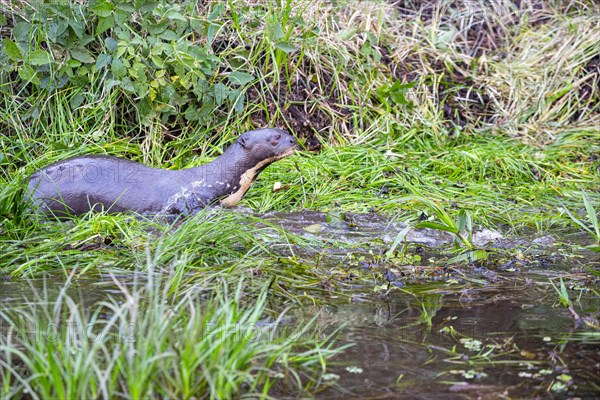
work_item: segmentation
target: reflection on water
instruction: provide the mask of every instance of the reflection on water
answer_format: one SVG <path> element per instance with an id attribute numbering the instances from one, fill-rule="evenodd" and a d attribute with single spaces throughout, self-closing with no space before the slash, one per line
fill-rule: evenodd
<path id="1" fill-rule="evenodd" d="M 380 398 L 386 394 L 394 398 L 430 398 L 434 397 L 447 398 L 449 392 L 468 398 L 476 398 L 486 393 L 498 395 L 505 393 L 514 398 L 543 396 L 557 376 L 567 374 L 573 378 L 572 386 L 567 393 L 581 395 L 597 394 L 600 383 L 600 346 L 591 344 L 569 343 L 561 347 L 560 340 L 564 333 L 575 329 L 573 320 L 564 308 L 553 307 L 554 299 L 533 290 L 504 287 L 485 288 L 475 294 L 481 298 L 464 301 L 459 293 L 438 295 L 433 284 L 428 293 L 414 296 L 410 294 L 396 293 L 372 303 L 347 304 L 328 311 L 323 323 L 346 323 L 347 327 L 341 333 L 342 340 L 356 343 L 338 359 L 348 366 L 359 367 L 362 372 L 357 373 L 354 368 L 340 370 L 340 385 L 347 393 L 358 398 Z M 323 398 L 341 398 L 340 393 L 330 392 Z M 423 319 L 424 309 L 431 317 L 429 322 Z"/>

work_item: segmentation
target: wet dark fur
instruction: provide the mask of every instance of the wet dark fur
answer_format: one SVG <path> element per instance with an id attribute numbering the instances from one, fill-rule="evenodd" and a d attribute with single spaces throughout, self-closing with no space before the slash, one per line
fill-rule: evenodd
<path id="1" fill-rule="evenodd" d="M 139 163 L 111 156 L 80 156 L 53 164 L 34 173 L 30 178 L 28 188 L 31 201 L 44 212 L 61 216 L 82 214 L 91 210 L 105 210 L 112 213 L 130 211 L 142 214 L 192 214 L 218 199 L 223 199 L 223 205 L 231 206 L 241 199 L 258 174 L 269 164 L 292 153 L 297 145 L 295 138 L 281 129 L 265 128 L 244 133 L 219 157 L 212 162 L 199 167 L 181 170 L 169 170 L 152 168 Z"/>

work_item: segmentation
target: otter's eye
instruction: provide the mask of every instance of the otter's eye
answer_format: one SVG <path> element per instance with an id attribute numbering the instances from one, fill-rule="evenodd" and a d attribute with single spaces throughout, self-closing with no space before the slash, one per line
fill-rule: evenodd
<path id="1" fill-rule="evenodd" d="M 281 134 L 278 134 L 274 136 L 273 139 L 277 141 L 279 141 L 281 138 Z"/>

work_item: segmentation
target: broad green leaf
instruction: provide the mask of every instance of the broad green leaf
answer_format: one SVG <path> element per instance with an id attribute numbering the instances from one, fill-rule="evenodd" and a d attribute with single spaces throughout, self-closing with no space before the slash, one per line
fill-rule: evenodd
<path id="1" fill-rule="evenodd" d="M 128 70 L 129 76 L 134 77 L 132 78 L 138 79 L 138 72 L 137 70 L 133 68 L 129 68 Z"/>
<path id="2" fill-rule="evenodd" d="M 149 88 L 150 88 L 148 84 L 137 82 L 133 82 L 134 91 L 137 95 L 139 97 L 144 98 L 148 98 Z"/>
<path id="3" fill-rule="evenodd" d="M 228 98 L 231 102 L 235 102 L 238 97 L 241 93 L 238 89 L 235 89 L 229 88 L 228 94 Z"/>
<path id="4" fill-rule="evenodd" d="M 43 65 L 48 64 L 53 61 L 52 60 L 51 55 L 47 52 L 43 50 L 39 49 L 34 51 L 29 55 L 28 60 L 29 64 L 34 65 Z"/>
<path id="5" fill-rule="evenodd" d="M 352 28 L 347 28 L 340 30 L 337 34 L 338 37 L 343 40 L 347 40 L 351 38 L 357 32 L 357 28 L 355 27 L 350 27 Z"/>
<path id="6" fill-rule="evenodd" d="M 97 0 L 97 1 L 92 4 L 94 4 L 92 8 L 91 9 L 93 13 L 100 17 L 107 17 L 112 14 L 112 13 L 114 9 L 114 5 L 109 2 L 105 0 Z"/>
<path id="7" fill-rule="evenodd" d="M 271 19 L 267 21 L 266 32 L 268 38 L 275 42 L 279 41 L 283 36 L 283 31 L 282 26 L 280 22 L 274 18 L 271 18 Z"/>
<path id="8" fill-rule="evenodd" d="M 79 39 L 80 39 L 84 36 L 86 27 L 84 21 L 79 19 L 71 19 L 68 21 L 69 25 Z"/>
<path id="9" fill-rule="evenodd" d="M 4 43 L 4 45 L 5 51 L 9 59 L 13 61 L 17 61 L 22 59 L 22 55 L 18 47 L 15 42 L 14 42 L 8 38 L 5 38 Z"/>
<path id="10" fill-rule="evenodd" d="M 218 19 L 219 18 L 224 7 L 224 4 L 220 4 L 219 2 L 213 2 L 213 7 L 208 17 L 208 21 L 212 22 Z"/>
<path id="11" fill-rule="evenodd" d="M 126 42 L 122 41 L 120 43 L 119 41 L 117 48 L 116 53 L 114 57 L 115 59 L 119 59 L 128 51 L 129 47 L 128 47 Z"/>
<path id="12" fill-rule="evenodd" d="M 116 4 L 117 10 L 119 10 L 125 12 L 129 14 L 133 13 L 135 10 L 134 4 L 133 6 L 132 4 L 125 2 L 120 2 Z"/>
<path id="13" fill-rule="evenodd" d="M 157 43 L 153 44 L 150 50 L 150 54 L 155 56 L 162 55 L 163 52 L 165 48 L 165 44 L 163 42 L 159 41 Z"/>
<path id="14" fill-rule="evenodd" d="M 58 38 L 63 35 L 69 26 L 67 21 L 63 19 L 58 19 L 60 20 L 55 20 L 50 23 L 48 29 L 48 36 L 51 42 L 57 42 Z"/>
<path id="15" fill-rule="evenodd" d="M 101 34 L 106 31 L 114 27 L 115 25 L 115 21 L 113 16 L 111 15 L 110 15 L 106 17 L 100 17 L 99 20 L 97 27 L 96 32 L 97 35 Z"/>
<path id="16" fill-rule="evenodd" d="M 68 65 L 70 67 L 75 68 L 80 66 L 83 64 L 79 61 L 74 59 L 70 59 L 66 61 L 66 65 Z"/>
<path id="17" fill-rule="evenodd" d="M 238 84 L 242 86 L 250 82 L 254 79 L 253 75 L 244 72 L 236 71 L 232 71 L 228 76 L 228 78 L 231 83 Z"/>
<path id="18" fill-rule="evenodd" d="M 209 116 L 213 113 L 215 108 L 215 104 L 213 100 L 209 100 L 204 102 L 198 111 L 198 116 L 204 118 L 208 117 Z"/>
<path id="19" fill-rule="evenodd" d="M 472 252 L 473 254 L 474 260 L 487 260 L 489 256 L 489 254 L 486 250 L 480 249 L 479 249 Z"/>
<path id="20" fill-rule="evenodd" d="M 117 58 L 114 58 L 111 65 L 111 71 L 115 78 L 122 78 L 126 76 L 127 72 L 126 68 L 123 63 L 121 59 Z"/>
<path id="21" fill-rule="evenodd" d="M 77 93 L 71 98 L 70 102 L 69 102 L 72 109 L 76 109 L 77 108 L 84 102 L 85 98 L 82 93 Z"/>
<path id="22" fill-rule="evenodd" d="M 118 43 L 116 40 L 110 37 L 109 37 L 105 39 L 104 44 L 106 48 L 109 52 L 113 52 L 117 49 Z"/>
<path id="23" fill-rule="evenodd" d="M 120 84 L 120 87 L 126 91 L 130 92 L 134 92 L 135 90 L 135 89 L 131 80 L 127 77 L 123 79 Z"/>
<path id="24" fill-rule="evenodd" d="M 286 41 L 281 41 L 277 43 L 276 44 L 276 48 L 286 53 L 291 53 L 297 50 L 297 48 L 293 45 L 290 43 Z"/>
<path id="25" fill-rule="evenodd" d="M 134 2 L 134 6 L 137 10 L 143 14 L 153 10 L 158 6 L 158 2 L 150 0 L 135 0 Z"/>
<path id="26" fill-rule="evenodd" d="M 227 98 L 229 94 L 229 88 L 223 84 L 222 83 L 218 83 L 214 85 L 214 97 L 217 105 L 221 105 Z"/>
<path id="27" fill-rule="evenodd" d="M 359 53 L 362 55 L 367 56 L 371 55 L 372 51 L 372 45 L 368 42 L 364 42 L 366 43 L 363 43 L 359 50 Z"/>
<path id="28" fill-rule="evenodd" d="M 325 219 L 328 224 L 335 225 L 343 225 L 345 220 L 346 220 L 346 215 L 338 210 L 332 210 L 328 212 L 327 212 L 325 216 Z"/>
<path id="29" fill-rule="evenodd" d="M 77 74 L 80 76 L 87 76 L 89 74 L 89 70 L 87 66 L 83 65 L 77 69 Z"/>
<path id="30" fill-rule="evenodd" d="M 187 21 L 187 19 L 183 15 L 178 12 L 172 11 L 174 12 L 169 12 L 166 17 L 166 18 L 170 20 L 174 20 Z"/>
<path id="31" fill-rule="evenodd" d="M 65 74 L 70 78 L 72 78 L 74 75 L 73 68 L 65 64 L 59 69 L 59 73 L 61 74 Z"/>
<path id="32" fill-rule="evenodd" d="M 245 97 L 244 93 L 239 93 L 235 100 L 233 107 L 235 111 L 237 114 L 241 114 L 244 110 L 245 102 Z"/>
<path id="33" fill-rule="evenodd" d="M 187 49 L 187 53 L 191 55 L 196 60 L 200 61 L 204 61 L 207 59 L 207 55 L 205 50 L 198 46 L 191 46 Z"/>
<path id="34" fill-rule="evenodd" d="M 112 60 L 112 56 L 108 54 L 103 53 L 98 55 L 95 66 L 95 69 L 98 71 L 106 67 Z"/>
<path id="35" fill-rule="evenodd" d="M 159 35 L 161 39 L 162 39 L 168 42 L 168 41 L 177 40 L 181 38 L 179 34 L 178 36 L 176 33 L 169 29 L 166 29 Z"/>
<path id="36" fill-rule="evenodd" d="M 185 111 L 184 114 L 184 118 L 189 121 L 197 121 L 199 118 L 198 112 L 197 108 L 193 105 L 189 105 Z"/>
<path id="37" fill-rule="evenodd" d="M 27 82 L 30 82 L 36 85 L 40 85 L 40 81 L 37 75 L 36 71 L 35 71 L 28 65 L 23 65 L 22 67 L 18 69 L 18 73 L 21 78 L 22 79 Z"/>
<path id="38" fill-rule="evenodd" d="M 72 49 L 70 52 L 72 58 L 82 62 L 85 63 L 93 63 L 96 61 L 90 52 L 84 48 L 80 47 L 78 48 Z"/>
<path id="39" fill-rule="evenodd" d="M 108 90 L 115 86 L 119 85 L 120 83 L 120 81 L 118 80 L 112 79 L 108 79 L 105 81 L 104 88 L 106 90 Z"/>
<path id="40" fill-rule="evenodd" d="M 155 65 L 159 68 L 163 68 L 164 66 L 164 60 L 159 57 L 154 55 L 150 55 L 150 58 Z"/>
<path id="41" fill-rule="evenodd" d="M 436 47 L 439 49 L 445 50 L 449 48 L 450 44 L 453 43 L 457 34 L 457 29 L 453 28 L 441 29 L 437 32 L 437 37 L 434 39 Z"/>
<path id="42" fill-rule="evenodd" d="M 30 40 L 31 25 L 29 23 L 25 22 L 19 22 L 14 25 L 14 26 L 12 30 L 12 33 L 17 42 L 29 42 Z"/>

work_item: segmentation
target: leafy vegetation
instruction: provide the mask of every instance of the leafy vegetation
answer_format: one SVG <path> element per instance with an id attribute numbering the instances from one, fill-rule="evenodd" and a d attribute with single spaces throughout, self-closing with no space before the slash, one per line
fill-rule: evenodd
<path id="1" fill-rule="evenodd" d="M 96 101 L 98 96 L 116 96 L 116 101 L 125 103 L 125 113 L 137 113 L 134 119 L 146 124 L 157 118 L 166 123 L 170 118 L 182 116 L 189 121 L 210 119 L 216 109 L 222 106 L 232 107 L 239 112 L 244 109 L 244 97 L 239 88 L 254 78 L 244 71 L 231 70 L 221 77 L 221 71 L 229 66 L 210 51 L 217 28 L 213 23 L 223 11 L 223 4 L 214 4 L 207 19 L 199 20 L 196 2 L 160 3 L 152 1 L 139 1 L 135 2 L 99 0 L 92 2 L 79 3 L 58 2 L 40 3 L 12 9 L 6 21 L 12 25 L 12 37 L 4 38 L 3 82 L 5 89 L 24 96 L 40 91 L 55 92 L 64 88 L 71 93 L 68 104 L 74 111 Z M 101 93 L 90 91 L 90 87 L 101 88 Z M 31 116 L 41 110 L 30 109 Z M 204 43 L 199 45 L 200 37 Z"/>

